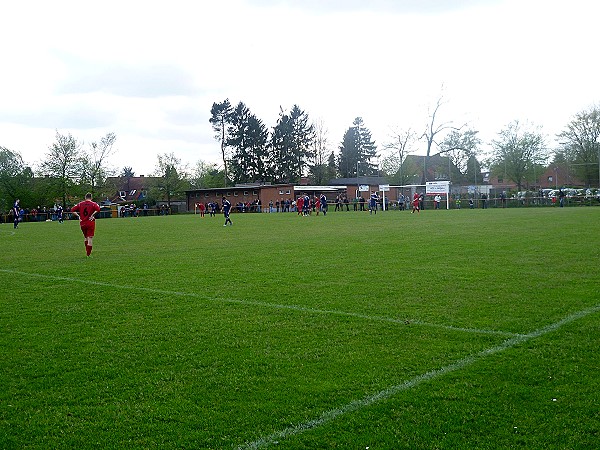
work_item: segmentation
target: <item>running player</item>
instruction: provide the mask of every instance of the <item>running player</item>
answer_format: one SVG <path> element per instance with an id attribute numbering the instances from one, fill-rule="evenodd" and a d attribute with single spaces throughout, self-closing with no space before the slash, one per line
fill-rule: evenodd
<path id="1" fill-rule="evenodd" d="M 415 212 L 415 211 L 419 213 L 420 213 L 420 209 L 419 205 L 420 199 L 420 194 L 417 192 L 414 193 L 412 204 L 412 209 L 411 214 Z"/>
<path id="2" fill-rule="evenodd" d="M 92 201 L 92 194 L 88 192 L 85 196 L 85 200 L 72 207 L 71 210 L 75 217 L 80 220 L 80 227 L 84 236 L 84 242 L 87 256 L 91 256 L 93 239 L 95 232 L 95 215 L 101 210 L 97 203 Z"/>

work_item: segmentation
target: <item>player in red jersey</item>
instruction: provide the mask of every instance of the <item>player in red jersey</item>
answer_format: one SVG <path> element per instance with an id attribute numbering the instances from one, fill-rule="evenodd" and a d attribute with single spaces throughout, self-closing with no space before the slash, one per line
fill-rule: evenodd
<path id="1" fill-rule="evenodd" d="M 303 214 L 304 206 L 304 198 L 303 196 L 299 196 L 297 200 L 297 213 L 298 215 L 302 215 Z"/>
<path id="2" fill-rule="evenodd" d="M 197 204 L 200 213 L 200 217 L 204 219 L 206 206 L 203 202 L 201 202 Z"/>
<path id="3" fill-rule="evenodd" d="M 420 198 L 420 194 L 417 192 L 416 191 L 413 197 L 413 201 L 412 204 L 413 208 L 411 212 L 411 214 L 415 212 L 416 210 L 419 214 L 420 212 L 419 204 Z"/>
<path id="4" fill-rule="evenodd" d="M 87 256 L 90 257 L 92 250 L 92 243 L 95 231 L 95 215 L 101 210 L 97 203 L 92 201 L 92 193 L 87 193 L 84 200 L 71 208 L 71 212 L 80 220 L 80 226 L 84 236 L 84 242 Z"/>

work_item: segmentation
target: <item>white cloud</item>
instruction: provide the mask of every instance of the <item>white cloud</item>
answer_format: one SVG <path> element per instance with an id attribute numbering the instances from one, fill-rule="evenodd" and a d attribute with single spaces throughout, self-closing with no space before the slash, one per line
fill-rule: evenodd
<path id="1" fill-rule="evenodd" d="M 131 166 L 138 173 L 151 173 L 158 153 L 174 153 L 190 165 L 200 159 L 219 162 L 219 147 L 208 122 L 212 103 L 229 98 L 233 104 L 242 101 L 269 127 L 275 125 L 280 106 L 287 110 L 296 103 L 312 117 L 323 119 L 334 149 L 356 116 L 362 116 L 381 149 L 392 127 L 423 129 L 427 121 L 427 109 L 438 99 L 443 84 L 445 103 L 439 119 L 460 123 L 468 119 L 487 141 L 509 122 L 518 118 L 542 125 L 550 135 L 558 132 L 575 113 L 599 101 L 600 89 L 595 75 L 600 65 L 596 49 L 596 21 L 600 7 L 584 0 L 561 1 L 471 0 L 466 2 L 424 1 L 361 1 L 223 0 L 218 2 L 170 1 L 107 1 L 99 4 L 77 1 L 24 1 L 5 4 L 0 39 L 14 44 L 0 47 L 3 69 L 0 74 L 0 144 L 22 153 L 28 164 L 37 162 L 52 143 L 57 129 L 89 143 L 109 132 L 116 132 L 118 152 L 114 159 L 115 167 Z"/>

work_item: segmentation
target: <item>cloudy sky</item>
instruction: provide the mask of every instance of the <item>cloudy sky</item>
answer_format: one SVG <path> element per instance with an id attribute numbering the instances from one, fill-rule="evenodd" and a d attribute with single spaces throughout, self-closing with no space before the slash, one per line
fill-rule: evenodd
<path id="1" fill-rule="evenodd" d="M 555 136 L 576 113 L 600 103 L 600 63 L 598 22 L 600 3 L 589 0 L 369 0 L 163 0 L 106 0 L 102 2 L 55 0 L 23 0 L 3 3 L 0 30 L 0 145 L 21 153 L 26 163 L 35 167 L 45 156 L 57 133 L 71 133 L 85 147 L 112 131 L 117 135 L 116 150 L 110 164 L 118 171 L 129 165 L 136 174 L 149 174 L 155 169 L 158 154 L 173 153 L 191 167 L 198 161 L 219 162 L 219 147 L 208 121 L 212 104 L 229 98 L 232 104 L 242 101 L 270 128 L 275 125 L 281 107 L 288 111 L 295 103 L 327 128 L 330 146 L 335 150 L 354 118 L 361 116 L 381 150 L 395 130 L 425 130 L 429 111 L 441 95 L 445 102 L 438 114 L 441 122 L 468 123 L 487 143 L 513 119 L 541 126 L 551 147 Z M 413 150 L 423 154 L 423 142 Z"/>

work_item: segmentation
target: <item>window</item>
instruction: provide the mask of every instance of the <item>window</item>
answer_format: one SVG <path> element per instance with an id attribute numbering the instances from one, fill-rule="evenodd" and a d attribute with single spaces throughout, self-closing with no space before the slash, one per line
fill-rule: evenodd
<path id="1" fill-rule="evenodd" d="M 136 194 L 136 190 L 134 189 L 132 190 L 131 190 L 129 194 L 130 196 L 134 196 Z"/>
<path id="2" fill-rule="evenodd" d="M 252 194 L 253 196 L 257 196 L 258 194 L 258 192 L 254 190 Z"/>
<path id="3" fill-rule="evenodd" d="M 121 198 L 125 198 L 127 194 L 126 191 L 121 191 L 120 190 L 119 195 Z"/>
<path id="4" fill-rule="evenodd" d="M 548 182 L 552 182 L 553 180 L 553 176 L 548 176 Z"/>
<path id="5" fill-rule="evenodd" d="M 250 195 L 249 194 L 248 191 L 243 191 L 243 195 L 246 196 Z"/>
<path id="6" fill-rule="evenodd" d="M 226 195 L 226 197 L 230 197 L 231 196 L 231 192 L 227 192 Z"/>
<path id="7" fill-rule="evenodd" d="M 289 189 L 285 191 L 285 193 L 286 195 L 290 195 L 291 193 L 291 189 L 290 191 Z"/>
<path id="8" fill-rule="evenodd" d="M 284 191 L 283 190 L 279 190 L 279 194 L 282 195 L 283 195 Z"/>
<path id="9" fill-rule="evenodd" d="M 205 199 L 206 198 L 208 198 L 210 194 L 207 192 L 204 194 Z"/>
<path id="10" fill-rule="evenodd" d="M 234 196 L 237 197 L 238 195 L 238 191 L 234 191 Z"/>

